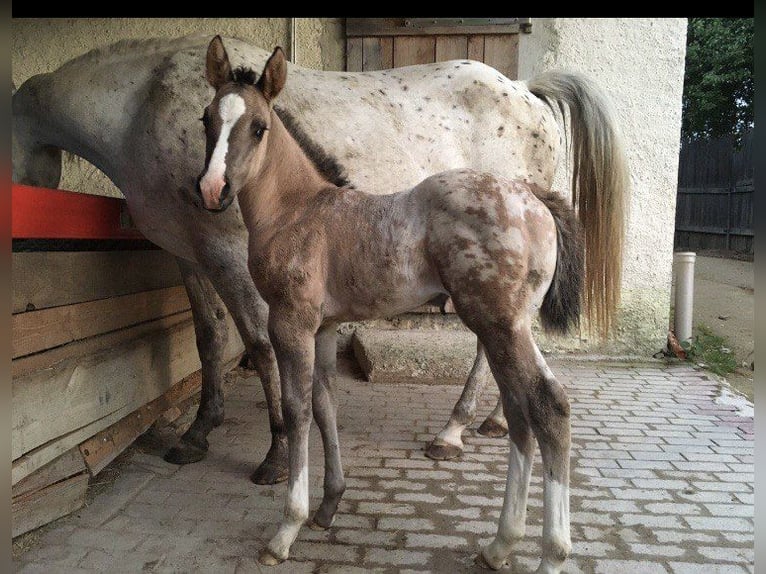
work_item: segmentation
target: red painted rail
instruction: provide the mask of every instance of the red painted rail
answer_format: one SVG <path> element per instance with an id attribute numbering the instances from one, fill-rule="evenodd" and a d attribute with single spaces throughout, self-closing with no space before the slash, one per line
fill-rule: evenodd
<path id="1" fill-rule="evenodd" d="M 96 240 L 119 239 L 143 239 L 142 234 L 129 223 L 125 201 L 121 199 L 84 194 L 68 191 L 13 184 L 12 189 L 11 214 L 11 230 L 13 239 L 91 239 Z"/>

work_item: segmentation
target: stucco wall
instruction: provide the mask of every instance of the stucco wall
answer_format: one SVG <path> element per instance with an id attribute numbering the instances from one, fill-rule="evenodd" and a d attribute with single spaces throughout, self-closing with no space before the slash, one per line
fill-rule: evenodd
<path id="1" fill-rule="evenodd" d="M 686 19 L 534 19 L 532 34 L 520 37 L 520 78 L 525 79 L 544 70 L 562 68 L 582 72 L 593 78 L 606 92 L 613 102 L 624 138 L 630 168 L 632 189 L 630 195 L 622 296 L 621 325 L 616 337 L 604 350 L 645 354 L 659 350 L 664 345 L 669 319 L 673 243 L 686 33 Z M 563 168 L 557 176 L 557 189 L 566 189 Z"/>
<path id="2" fill-rule="evenodd" d="M 268 50 L 279 44 L 290 54 L 291 44 L 291 18 L 182 18 L 174 19 L 114 18 L 96 19 L 14 19 L 11 23 L 11 58 L 13 83 L 17 87 L 32 75 L 55 70 L 67 61 L 92 49 L 126 39 L 157 37 L 178 37 L 194 33 L 240 37 Z M 342 70 L 345 65 L 342 19 L 319 19 L 303 18 L 295 20 L 296 51 L 297 63 L 306 67 L 328 70 Z M 120 197 L 121 193 L 103 174 L 89 163 L 69 154 L 64 154 L 61 187 L 81 192 Z"/>
<path id="3" fill-rule="evenodd" d="M 632 179 L 619 329 L 616 337 L 604 345 L 574 339 L 542 341 L 543 348 L 583 348 L 597 352 L 645 355 L 653 353 L 664 345 L 668 325 L 678 156 L 686 27 L 686 19 L 533 19 L 532 33 L 519 36 L 519 76 L 522 80 L 546 69 L 563 68 L 579 71 L 592 77 L 613 100 L 626 145 Z M 65 61 L 88 50 L 126 38 L 161 36 L 175 37 L 194 32 L 239 36 L 267 49 L 279 44 L 291 51 L 291 21 L 287 18 L 267 19 L 106 19 L 12 20 L 12 79 L 17 86 L 31 75 L 55 69 Z M 296 63 L 308 68 L 340 70 L 344 68 L 344 19 L 296 19 Z M 113 185 L 87 162 L 69 157 L 65 161 L 62 187 L 94 193 L 120 195 Z M 565 166 L 557 174 L 557 189 L 566 190 Z"/>

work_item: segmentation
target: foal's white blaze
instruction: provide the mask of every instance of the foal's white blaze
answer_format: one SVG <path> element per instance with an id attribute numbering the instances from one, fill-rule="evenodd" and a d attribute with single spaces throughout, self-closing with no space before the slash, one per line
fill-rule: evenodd
<path id="1" fill-rule="evenodd" d="M 244 113 L 246 108 L 243 98 L 236 94 L 228 94 L 221 99 L 219 105 L 219 114 L 223 123 L 219 137 L 209 162 L 207 170 L 200 182 L 200 187 L 205 205 L 208 209 L 217 209 L 219 205 L 221 192 L 225 184 L 226 158 L 228 150 L 228 138 L 235 124 Z"/>
<path id="2" fill-rule="evenodd" d="M 510 445 L 509 462 L 505 495 L 496 537 L 482 552 L 484 558 L 490 567 L 500 569 L 511 551 L 514 540 L 524 537 L 525 530 L 528 490 L 532 466 L 532 457 L 525 456 L 517 447 L 513 441 L 509 439 Z"/>

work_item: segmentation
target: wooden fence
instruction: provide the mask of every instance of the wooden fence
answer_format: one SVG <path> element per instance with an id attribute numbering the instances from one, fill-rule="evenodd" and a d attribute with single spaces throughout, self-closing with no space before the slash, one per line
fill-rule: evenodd
<path id="1" fill-rule="evenodd" d="M 16 185 L 12 189 L 12 434 L 12 530 L 14 537 L 82 507 L 89 481 L 156 420 L 173 420 L 199 391 L 201 379 L 190 307 L 174 257 L 150 244 L 137 231 L 122 226 L 126 207 L 122 200 Z M 231 335 L 223 352 L 232 367 L 244 350 L 230 317 L 226 317 Z"/>
<path id="2" fill-rule="evenodd" d="M 710 140 L 697 141 L 683 144 L 680 152 L 675 238 L 675 250 L 703 251 L 708 249 L 753 254 L 753 206 L 754 184 L 753 131 L 745 135 L 740 145 L 736 146 L 731 136 Z"/>

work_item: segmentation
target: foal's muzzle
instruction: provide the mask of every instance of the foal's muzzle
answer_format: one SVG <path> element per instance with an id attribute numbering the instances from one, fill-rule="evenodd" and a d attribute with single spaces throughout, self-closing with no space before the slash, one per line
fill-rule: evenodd
<path id="1" fill-rule="evenodd" d="M 197 177 L 196 186 L 196 194 L 200 197 L 202 206 L 206 210 L 213 213 L 219 213 L 227 209 L 233 201 L 234 197 L 231 193 L 231 190 L 228 178 L 224 176 L 224 182 L 225 182 L 218 199 L 218 207 L 208 207 L 204 199 L 201 188 L 201 182 L 203 175 Z"/>

